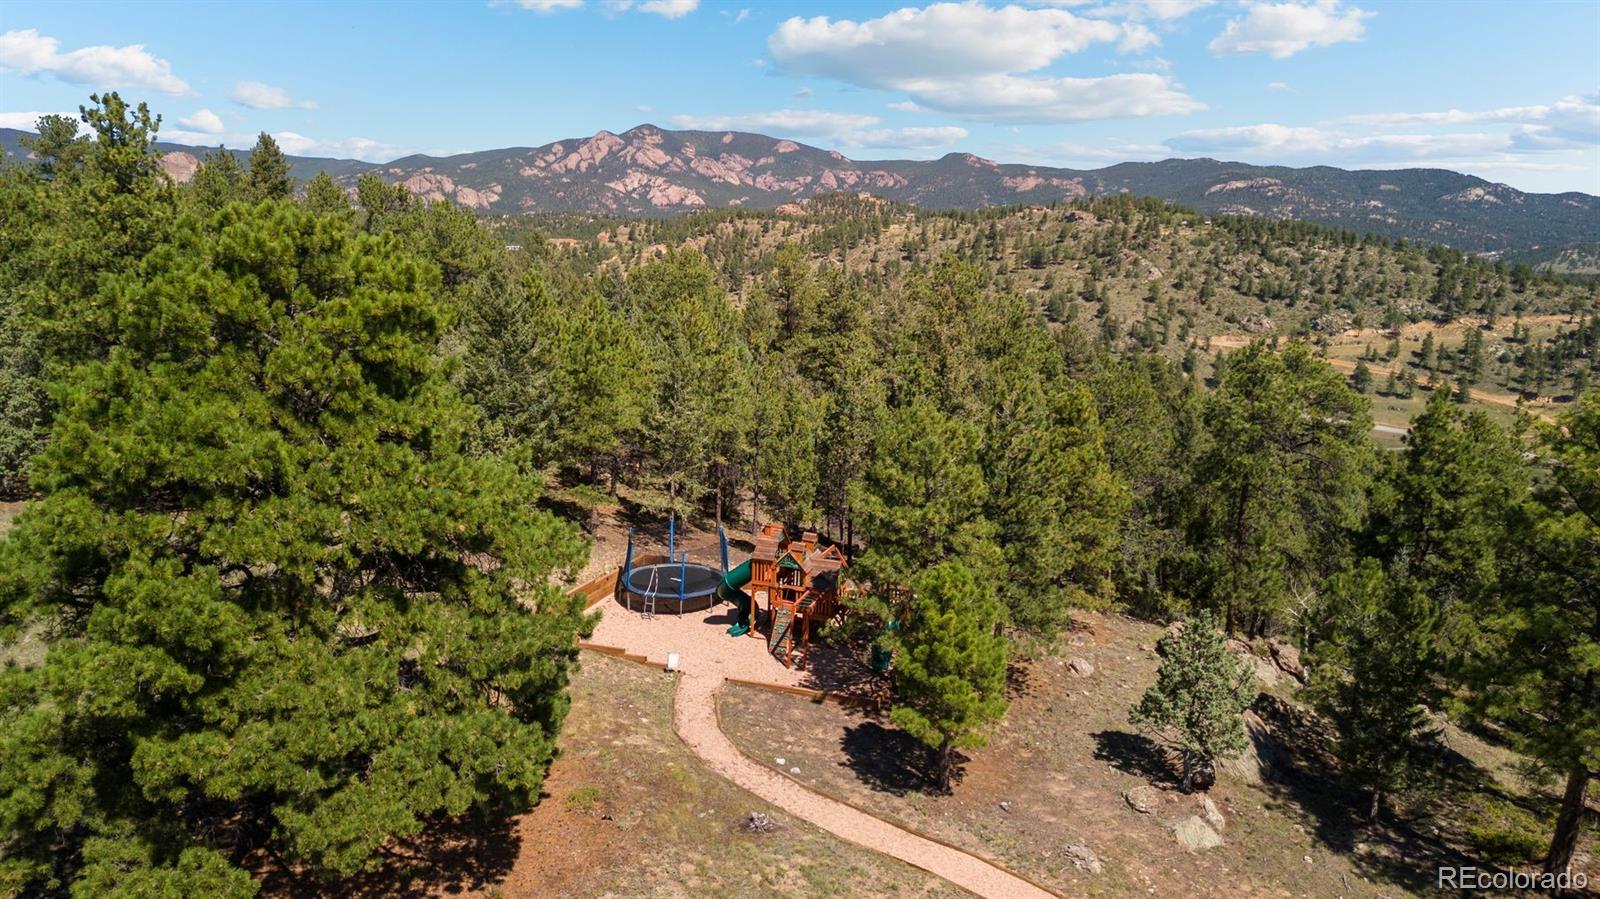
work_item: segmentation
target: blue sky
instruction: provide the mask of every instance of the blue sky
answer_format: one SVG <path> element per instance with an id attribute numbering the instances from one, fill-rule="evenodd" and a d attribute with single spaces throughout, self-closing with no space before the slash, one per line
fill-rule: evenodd
<path id="1" fill-rule="evenodd" d="M 258 131 L 270 131 L 289 152 L 382 161 L 412 152 L 440 153 L 532 145 L 650 122 L 663 127 L 754 130 L 838 150 L 854 158 L 928 158 L 960 150 L 999 160 L 1080 167 L 1181 156 L 1209 156 L 1259 163 L 1361 167 L 1435 166 L 1466 171 L 1527 190 L 1600 192 L 1600 2 L 1370 2 L 1366 0 L 1066 0 L 1014 3 L 720 3 L 709 0 L 516 0 L 440 3 L 7 3 L 0 4 L 0 126 L 26 127 L 38 113 L 73 111 L 92 90 L 115 88 L 164 114 L 163 137 L 187 143 L 249 145 Z"/>

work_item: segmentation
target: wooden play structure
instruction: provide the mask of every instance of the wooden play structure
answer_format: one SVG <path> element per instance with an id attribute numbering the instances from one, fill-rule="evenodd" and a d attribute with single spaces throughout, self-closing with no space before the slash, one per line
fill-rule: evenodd
<path id="1" fill-rule="evenodd" d="M 788 667 L 803 659 L 816 622 L 827 620 L 838 613 L 842 570 L 846 564 L 845 556 L 836 545 L 821 545 L 815 532 L 806 532 L 797 540 L 788 540 L 782 524 L 768 523 L 756 539 L 750 561 L 748 590 L 756 610 L 765 608 L 767 649 Z M 756 629 L 750 629 L 752 636 L 760 632 Z"/>

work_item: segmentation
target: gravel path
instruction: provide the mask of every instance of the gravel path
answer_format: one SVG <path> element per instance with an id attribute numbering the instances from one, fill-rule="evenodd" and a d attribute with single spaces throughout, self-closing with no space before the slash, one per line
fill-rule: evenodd
<path id="1" fill-rule="evenodd" d="M 724 679 L 716 672 L 684 672 L 678 680 L 674 706 L 674 727 L 681 738 L 720 776 L 793 815 L 849 841 L 890 856 L 930 872 L 980 896 L 1013 899 L 1049 899 L 1052 894 L 970 854 L 933 841 L 814 792 L 746 757 L 721 730 L 717 715 L 717 700 Z"/>
<path id="2" fill-rule="evenodd" d="M 717 713 L 718 695 L 726 677 L 779 685 L 835 690 L 848 686 L 832 676 L 786 668 L 766 651 L 764 638 L 727 636 L 726 629 L 733 619 L 730 605 L 682 615 L 662 614 L 650 620 L 611 601 L 601 603 L 602 617 L 591 639 L 593 644 L 620 648 L 664 667 L 670 653 L 679 656 L 680 673 L 674 701 L 674 728 L 682 740 L 717 774 L 791 814 L 851 842 L 885 854 L 932 873 L 978 895 L 998 899 L 1044 899 L 1052 894 L 975 856 L 895 826 L 851 806 L 819 794 L 745 756 L 722 731 Z M 851 666 L 817 666 L 833 673 L 848 672 Z"/>

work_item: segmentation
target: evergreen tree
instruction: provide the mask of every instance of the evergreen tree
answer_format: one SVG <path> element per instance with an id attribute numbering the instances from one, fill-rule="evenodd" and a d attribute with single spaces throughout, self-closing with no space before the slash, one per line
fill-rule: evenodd
<path id="1" fill-rule="evenodd" d="M 867 548 L 855 567 L 855 575 L 880 588 L 906 587 L 918 573 L 945 560 L 959 560 L 977 570 L 993 574 L 999 562 L 993 525 L 980 515 L 987 491 L 978 457 L 982 434 L 975 426 L 943 414 L 925 401 L 887 413 L 875 436 L 873 452 L 862 476 L 851 490 L 851 503 Z"/>
<path id="2" fill-rule="evenodd" d="M 153 145 L 160 121 L 144 104 L 131 108 L 115 92 L 91 96 L 89 106 L 79 107 L 86 134 L 73 136 L 78 124 L 65 117 L 41 117 L 41 135 L 28 144 L 44 165 L 37 167 L 0 165 L 0 297 L 0 451 L 0 493 L 25 492 L 29 460 L 43 447 L 56 404 L 44 386 L 63 367 L 105 354 L 111 314 L 99 292 L 102 278 L 131 268 L 170 233 L 178 211 L 171 183 L 161 169 Z"/>
<path id="3" fill-rule="evenodd" d="M 13 625 L 53 621 L 51 645 L 42 665 L 0 672 L 0 827 L 8 836 L 3 878 L 27 892 L 54 884 L 91 894 L 248 895 L 254 886 L 234 862 L 258 845 L 314 871 L 355 872 L 371 865 L 385 840 L 418 832 L 428 818 L 535 802 L 566 707 L 566 676 L 588 620 L 550 575 L 578 568 L 584 551 L 576 531 L 533 506 L 538 487 L 501 462 L 462 454 L 471 414 L 444 382 L 436 348 L 449 312 L 434 296 L 439 276 L 386 241 L 353 237 L 344 225 L 284 203 L 229 207 L 204 227 L 191 219 L 131 272 L 109 278 L 89 311 L 103 315 L 111 353 L 86 357 L 56 383 L 63 405 L 32 477 L 44 497 L 29 505 L 0 546 L 0 612 Z"/>
<path id="4" fill-rule="evenodd" d="M 1004 717 L 1008 704 L 1005 695 L 1007 661 L 1005 640 L 995 634 L 1003 615 L 987 576 L 954 559 L 917 573 L 911 582 L 912 598 L 901 630 L 889 632 L 886 640 L 894 655 L 894 698 L 890 716 L 894 723 L 936 751 L 936 780 L 940 790 L 949 790 L 955 750 L 985 746 L 987 729 Z"/>
<path id="5" fill-rule="evenodd" d="M 1238 756 L 1248 745 L 1242 714 L 1255 698 L 1254 675 L 1227 650 L 1224 634 L 1210 616 L 1198 616 L 1182 620 L 1176 632 L 1163 637 L 1156 648 L 1161 658 L 1156 681 L 1130 711 L 1130 722 L 1151 732 L 1181 754 L 1182 788 L 1187 791 L 1214 778 L 1214 761 Z"/>
<path id="6" fill-rule="evenodd" d="M 1440 638 L 1448 647 L 1470 641 L 1478 626 L 1472 603 L 1499 588 L 1507 561 L 1506 537 L 1511 512 L 1528 488 L 1518 443 L 1481 410 L 1463 411 L 1442 390 L 1431 396 L 1425 410 L 1414 419 L 1400 460 L 1375 484 L 1364 550 L 1392 570 L 1403 570 L 1409 582 L 1430 598 L 1439 617 Z"/>
<path id="7" fill-rule="evenodd" d="M 1042 385 L 1035 377 L 1002 379 L 1008 385 L 990 420 L 981 457 L 988 486 L 985 515 L 996 527 L 996 540 L 1004 552 L 1007 575 L 1000 588 L 1011 626 L 1027 636 L 1051 641 L 1065 622 L 1070 608 L 1101 604 L 1110 598 L 1111 578 L 1118 546 L 1117 523 L 1128 507 L 1128 492 L 1109 467 L 1094 401 L 1088 390 L 1077 384 Z"/>
<path id="8" fill-rule="evenodd" d="M 1280 354 L 1260 341 L 1230 357 L 1219 386 L 1205 401 L 1204 421 L 1211 442 L 1195 466 L 1204 509 L 1190 526 L 1203 596 L 1225 611 L 1225 627 L 1245 625 L 1256 634 L 1281 617 L 1283 597 L 1317 586 L 1320 578 L 1339 570 L 1346 555 L 1347 531 L 1358 523 L 1373 462 L 1368 401 L 1352 391 L 1338 374 L 1297 341 Z"/>
<path id="9" fill-rule="evenodd" d="M 222 147 L 206 156 L 197 169 L 187 188 L 185 198 L 197 213 L 203 216 L 209 216 L 231 202 L 249 200 L 252 195 L 247 180 L 247 173 L 234 154 Z"/>
<path id="10" fill-rule="evenodd" d="M 1480 630 L 1466 657 L 1465 675 L 1477 689 L 1469 698 L 1474 712 L 1498 723 L 1516 747 L 1565 779 L 1565 788 L 1544 870 L 1557 873 L 1570 869 L 1585 814 L 1585 796 L 1600 767 L 1600 391 L 1586 394 L 1554 425 L 1540 426 L 1537 451 L 1544 475 L 1522 513 L 1515 533 L 1515 571 L 1495 595 L 1484 598 L 1475 611 Z"/>
<path id="11" fill-rule="evenodd" d="M 307 208 L 318 214 L 348 217 L 353 215 L 353 208 L 350 198 L 343 189 L 338 186 L 325 171 L 319 173 L 306 183 L 303 200 Z"/>
<path id="12" fill-rule="evenodd" d="M 248 185 L 251 196 L 258 200 L 286 199 L 293 195 L 295 186 L 294 179 L 290 173 L 290 164 L 270 134 L 261 132 L 251 152 L 248 176 Z"/>
<path id="13" fill-rule="evenodd" d="M 1376 822 L 1385 798 L 1422 782 L 1438 755 L 1439 734 L 1420 702 L 1428 694 L 1434 667 L 1437 605 L 1405 572 L 1389 575 L 1375 559 L 1365 559 L 1362 564 L 1332 580 L 1333 603 L 1337 612 L 1332 639 L 1319 645 L 1318 675 L 1312 682 L 1319 704 L 1340 732 L 1336 750 L 1345 784 L 1369 798 L 1368 818 Z"/>
<path id="14" fill-rule="evenodd" d="M 1374 375 L 1364 359 L 1358 361 L 1351 377 L 1351 387 L 1357 394 L 1366 394 L 1370 392 Z"/>

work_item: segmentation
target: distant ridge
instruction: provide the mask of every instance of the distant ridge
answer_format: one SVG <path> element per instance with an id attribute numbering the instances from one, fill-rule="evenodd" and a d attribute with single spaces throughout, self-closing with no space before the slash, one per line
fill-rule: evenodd
<path id="1" fill-rule="evenodd" d="M 295 175 L 303 180 L 323 171 L 347 186 L 369 171 L 431 200 L 448 200 L 484 213 L 579 212 L 621 216 L 668 216 L 710 208 L 775 208 L 817 195 L 842 191 L 863 192 L 930 209 L 1045 203 L 1121 192 L 1170 200 L 1205 214 L 1242 214 L 1301 220 L 1514 258 L 1591 260 L 1600 255 L 1600 197 L 1582 193 L 1535 194 L 1443 169 L 1347 170 L 1326 166 L 1295 168 L 1193 159 L 1121 164 L 1088 171 L 998 162 L 956 152 L 934 160 L 854 161 L 837 152 L 764 135 L 731 131 L 671 131 L 645 123 L 618 134 L 607 131 L 535 147 L 517 147 L 438 157 L 415 155 L 380 164 L 338 159 L 290 157 Z M 160 142 L 169 173 L 185 181 L 208 149 Z M 0 149 L 17 156 L 25 132 L 0 128 Z"/>

